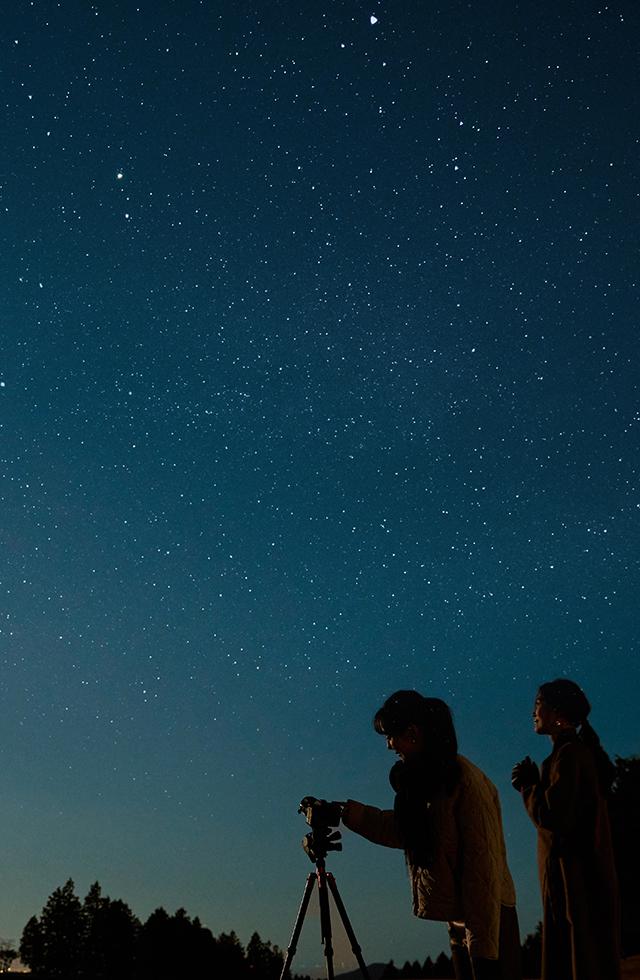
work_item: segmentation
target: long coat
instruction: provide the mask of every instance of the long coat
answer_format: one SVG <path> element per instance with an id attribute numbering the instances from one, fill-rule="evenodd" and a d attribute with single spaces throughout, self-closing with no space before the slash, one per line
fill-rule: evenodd
<path id="1" fill-rule="evenodd" d="M 538 831 L 538 862 L 543 905 L 543 957 L 542 980 L 620 980 L 618 895 L 607 803 L 601 792 L 594 754 L 573 731 L 559 736 L 555 742 L 552 754 L 543 762 L 539 782 L 522 790 L 525 806 Z"/>
<path id="2" fill-rule="evenodd" d="M 438 846 L 433 866 L 427 869 L 409 866 L 414 914 L 421 918 L 444 921 L 459 921 L 465 924 L 470 955 L 490 959 L 498 959 L 501 906 L 515 907 L 515 891 L 507 863 L 498 793 L 494 785 L 480 769 L 463 756 L 459 756 L 460 778 L 451 796 L 443 796 L 434 803 L 433 823 Z M 344 808 L 342 817 L 344 825 L 375 843 L 402 849 L 393 811 L 380 809 L 349 800 Z"/>

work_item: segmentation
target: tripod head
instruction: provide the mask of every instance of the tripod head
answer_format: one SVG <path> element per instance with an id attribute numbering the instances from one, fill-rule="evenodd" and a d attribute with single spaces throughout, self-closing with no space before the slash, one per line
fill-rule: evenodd
<path id="1" fill-rule="evenodd" d="M 340 822 L 343 803 L 335 802 L 329 802 L 310 796 L 305 796 L 301 801 L 298 809 L 298 813 L 304 813 L 307 822 L 312 829 L 305 837 L 302 842 L 302 846 L 312 862 L 323 865 L 328 851 L 337 851 L 342 850 L 341 835 L 335 828 Z"/>

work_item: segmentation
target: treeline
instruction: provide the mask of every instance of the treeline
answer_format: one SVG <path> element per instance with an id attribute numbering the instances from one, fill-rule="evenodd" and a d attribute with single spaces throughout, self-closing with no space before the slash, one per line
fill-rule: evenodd
<path id="1" fill-rule="evenodd" d="M 445 980 L 456 977 L 451 958 L 442 952 L 434 961 L 429 955 L 423 964 L 416 960 L 415 962 L 406 961 L 402 968 L 396 967 L 392 960 L 387 964 L 381 976 L 381 980 L 396 980 L 400 978 L 408 980 L 422 980 L 426 978 L 430 980 Z"/>
<path id="2" fill-rule="evenodd" d="M 443 952 L 434 960 L 428 956 L 422 965 L 418 960 L 412 962 L 406 961 L 402 967 L 396 967 L 392 960 L 387 964 L 381 976 L 381 980 L 448 980 L 456 977 L 451 957 Z M 534 933 L 527 936 L 522 944 L 522 969 L 524 977 L 539 977 L 541 970 L 541 954 L 542 926 L 540 922 Z"/>
<path id="3" fill-rule="evenodd" d="M 171 915 L 162 908 L 156 909 L 144 923 L 139 920 L 126 903 L 103 895 L 99 883 L 94 883 L 83 902 L 76 896 L 73 880 L 69 880 L 52 893 L 39 916 L 32 917 L 24 928 L 19 948 L 20 958 L 37 980 L 155 980 L 159 977 L 188 977 L 193 980 L 205 977 L 209 980 L 279 980 L 284 959 L 281 949 L 253 933 L 245 949 L 234 931 L 216 936 L 196 918 L 191 918 L 183 908 Z"/>

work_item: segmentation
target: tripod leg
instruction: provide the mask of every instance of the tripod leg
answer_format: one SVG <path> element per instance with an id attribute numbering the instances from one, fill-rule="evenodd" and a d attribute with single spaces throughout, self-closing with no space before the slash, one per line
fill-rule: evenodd
<path id="1" fill-rule="evenodd" d="M 369 980 L 369 976 L 367 968 L 362 955 L 361 949 L 358 943 L 340 895 L 333 874 L 329 873 L 326 876 L 332 895 L 351 945 L 352 950 L 356 958 L 364 980 Z"/>
<path id="2" fill-rule="evenodd" d="M 310 873 L 308 877 L 300 906 L 288 948 L 280 977 L 280 980 L 285 980 L 297 948 L 297 944 L 316 878 L 316 873 Z"/>
<path id="3" fill-rule="evenodd" d="M 334 980 L 333 953 L 329 898 L 329 894 L 327 888 L 327 875 L 323 866 L 317 864 L 318 870 L 317 877 L 321 927 L 321 940 L 323 944 L 326 963 L 327 980 Z"/>

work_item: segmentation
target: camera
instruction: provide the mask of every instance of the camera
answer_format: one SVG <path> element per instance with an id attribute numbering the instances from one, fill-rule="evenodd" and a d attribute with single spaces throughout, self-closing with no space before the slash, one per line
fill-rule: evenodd
<path id="1" fill-rule="evenodd" d="M 338 851 L 342 849 L 340 832 L 334 829 L 340 822 L 343 804 L 324 800 L 320 800 L 312 796 L 306 796 L 301 801 L 298 809 L 298 813 L 304 813 L 307 823 L 312 829 L 304 838 L 302 844 L 303 848 L 312 862 L 316 863 L 324 861 L 328 851 Z"/>
<path id="2" fill-rule="evenodd" d="M 329 828 L 338 826 L 341 820 L 342 804 L 334 801 L 330 802 L 324 800 L 320 800 L 312 796 L 305 796 L 301 801 L 298 810 L 299 813 L 304 813 L 308 825 L 315 831 L 320 830 L 328 830 Z"/>

